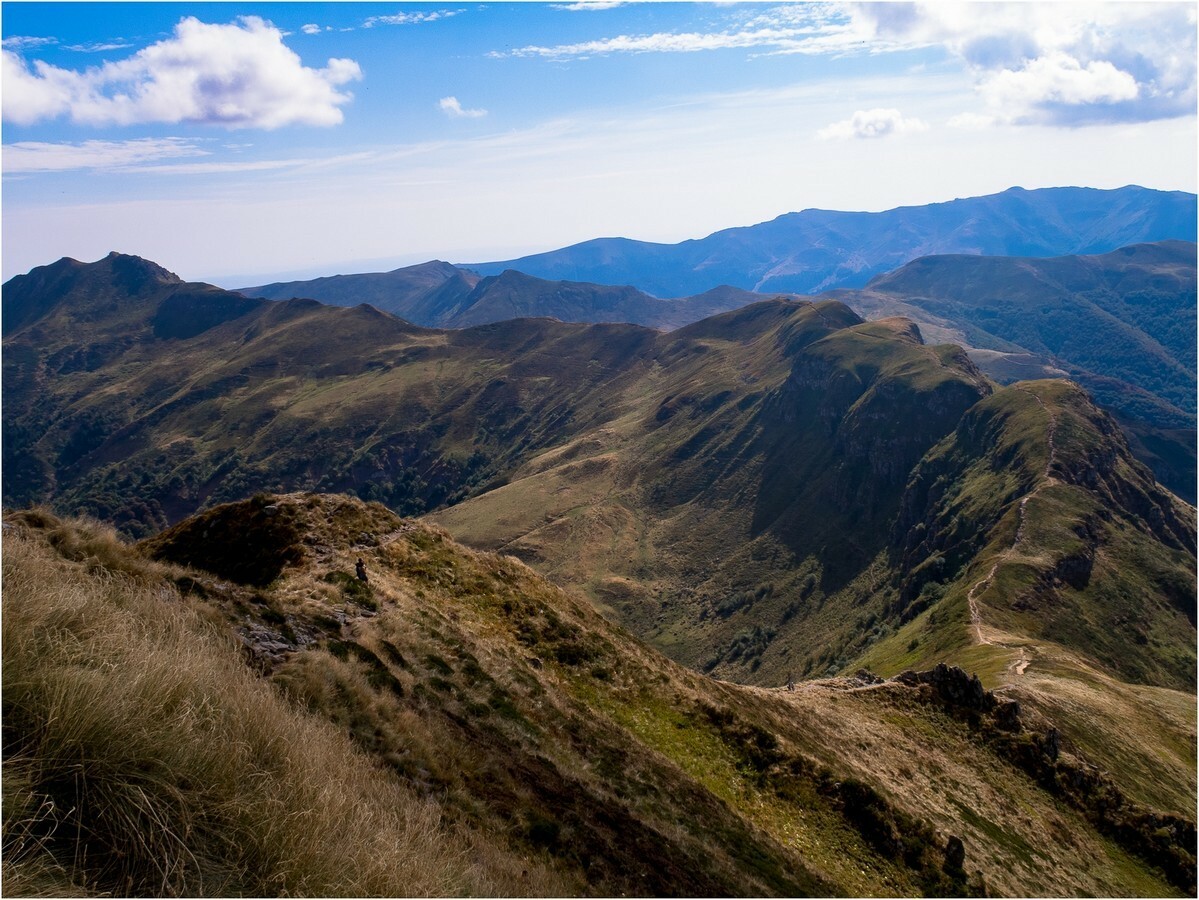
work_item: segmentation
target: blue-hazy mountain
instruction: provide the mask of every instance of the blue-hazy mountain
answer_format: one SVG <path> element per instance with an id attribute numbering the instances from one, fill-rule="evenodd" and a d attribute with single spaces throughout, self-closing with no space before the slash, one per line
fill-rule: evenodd
<path id="1" fill-rule="evenodd" d="M 284 282 L 239 289 L 248 297 L 281 300 L 307 298 L 338 306 L 354 306 L 365 302 L 420 326 L 440 328 L 463 328 L 525 317 L 550 317 L 563 321 L 591 323 L 620 322 L 671 329 L 760 300 L 759 295 L 723 284 L 692 297 L 660 299 L 627 285 L 597 284 L 541 279 L 511 269 L 486 277 L 438 260 L 386 272 L 331 276 L 307 281 Z"/>
<path id="2" fill-rule="evenodd" d="M 1028 190 L 1016 187 L 998 194 L 873 213 L 812 209 L 785 214 L 769 222 L 719 231 L 705 238 L 673 244 L 650 243 L 622 238 L 600 238 L 549 252 L 498 262 L 463 264 L 467 268 L 488 276 L 511 268 L 544 279 L 632 285 L 659 298 L 695 295 L 721 284 L 762 292 L 816 293 L 835 288 L 863 287 L 874 276 L 893 270 L 917 257 L 944 254 L 1038 257 L 1105 253 L 1130 244 L 1174 239 L 1196 241 L 1196 195 L 1128 186 L 1113 190 L 1069 187 Z"/>

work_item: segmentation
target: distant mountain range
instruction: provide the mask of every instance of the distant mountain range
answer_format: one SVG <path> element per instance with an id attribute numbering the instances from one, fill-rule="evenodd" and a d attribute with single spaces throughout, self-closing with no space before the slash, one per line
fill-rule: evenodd
<path id="1" fill-rule="evenodd" d="M 631 285 L 657 297 L 679 297 L 699 293 L 722 284 L 755 291 L 812 294 L 836 288 L 855 288 L 918 257 L 943 254 L 970 254 L 1035 257 L 1105 253 L 1126 245 L 1170 239 L 1196 241 L 1196 195 L 1128 186 L 1114 190 L 1069 187 L 1028 190 L 1013 188 L 998 194 L 871 213 L 812 209 L 785 214 L 769 222 L 719 231 L 705 238 L 669 245 L 618 238 L 600 238 L 553 251 L 500 262 L 464 264 L 468 268 L 487 276 L 512 268 L 540 278 Z"/>
<path id="2" fill-rule="evenodd" d="M 660 300 L 632 287 L 564 281 L 548 281 L 511 269 L 486 277 L 440 260 L 387 272 L 332 276 L 306 281 L 277 283 L 240 289 L 246 296 L 277 300 L 308 298 L 346 307 L 366 303 L 420 325 L 429 327 L 460 328 L 523 317 L 549 317 L 571 322 L 623 322 L 670 329 L 759 300 L 762 295 L 723 285 L 688 298 Z"/>

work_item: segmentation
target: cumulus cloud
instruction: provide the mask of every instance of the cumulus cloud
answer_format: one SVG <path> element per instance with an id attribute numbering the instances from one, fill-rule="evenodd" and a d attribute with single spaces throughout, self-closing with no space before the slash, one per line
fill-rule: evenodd
<path id="1" fill-rule="evenodd" d="M 1111 104 L 1134 99 L 1138 96 L 1138 86 L 1135 77 L 1105 60 L 1093 60 L 1084 64 L 1069 55 L 1060 52 L 1033 59 L 1019 69 L 1003 69 L 988 78 L 981 86 L 981 92 L 989 106 L 1021 113 L 1054 104 L 1073 106 L 1087 104 Z"/>
<path id="2" fill-rule="evenodd" d="M 458 15 L 466 11 L 462 9 L 452 10 L 446 9 L 427 12 L 398 13 L 393 15 L 371 16 L 364 21 L 363 27 L 370 28 L 380 25 L 398 25 L 417 24 L 431 22 Z"/>
<path id="3" fill-rule="evenodd" d="M 964 62 L 971 73 L 984 108 L 963 113 L 954 123 L 972 128 L 982 123 L 1071 125 L 1119 121 L 1144 121 L 1194 114 L 1196 101 L 1196 13 L 1193 4 L 1173 3 L 955 3 L 858 4 L 851 9 L 871 47 L 889 49 L 941 46 Z"/>
<path id="4" fill-rule="evenodd" d="M 122 168 L 167 159 L 208 155 L 208 151 L 202 149 L 193 142 L 182 138 L 169 137 L 136 139 L 125 141 L 107 141 L 95 140 L 73 143 L 19 142 L 3 145 L 3 167 L 5 174 L 93 169 Z"/>
<path id="5" fill-rule="evenodd" d="M 460 101 L 454 96 L 443 97 L 438 103 L 442 111 L 452 118 L 479 118 L 487 115 L 487 111 L 482 109 L 464 109 L 461 105 Z"/>
<path id="6" fill-rule="evenodd" d="M 324 29 L 318 24 L 303 24 L 300 29 L 301 33 L 308 35 L 320 34 Z"/>
<path id="7" fill-rule="evenodd" d="M 857 111 L 848 119 L 828 125 L 817 132 L 819 138 L 827 140 L 872 139 L 907 133 L 927 130 L 927 125 L 917 118 L 904 118 L 898 109 L 891 108 L 877 108 Z"/>
<path id="8" fill-rule="evenodd" d="M 352 100 L 352 95 L 336 88 L 362 77 L 358 63 L 348 59 L 330 59 L 322 70 L 304 66 L 298 55 L 285 46 L 281 31 L 258 17 L 245 17 L 226 25 L 207 24 L 189 16 L 179 22 L 172 37 L 145 48 L 129 58 L 80 71 L 65 69 L 38 60 L 31 64 L 7 49 L 3 50 L 3 119 L 21 125 L 65 115 L 78 124 L 98 125 L 193 122 L 227 127 L 272 129 L 291 124 L 332 126 L 344 120 L 340 107 Z"/>

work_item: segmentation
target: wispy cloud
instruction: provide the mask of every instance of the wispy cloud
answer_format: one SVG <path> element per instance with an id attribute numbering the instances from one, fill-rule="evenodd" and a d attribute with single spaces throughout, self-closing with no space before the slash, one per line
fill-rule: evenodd
<path id="1" fill-rule="evenodd" d="M 63 48 L 71 51 L 88 53 L 105 52 L 121 49 L 132 48 L 133 44 L 125 42 L 114 41 L 113 42 L 67 45 Z"/>
<path id="2" fill-rule="evenodd" d="M 625 0 L 580 0 L 580 2 L 575 2 L 567 4 L 551 4 L 551 8 L 559 10 L 575 12 L 580 11 L 599 11 L 611 9 L 626 5 Z"/>
<path id="3" fill-rule="evenodd" d="M 334 125 L 344 120 L 340 107 L 353 99 L 351 94 L 336 89 L 363 76 L 357 63 L 348 59 L 330 59 L 324 69 L 308 68 L 283 42 L 283 33 L 258 17 L 245 17 L 229 25 L 207 24 L 189 16 L 178 23 L 173 36 L 144 49 L 129 58 L 76 72 L 36 60 L 31 65 L 11 50 L 3 50 L 3 119 L 20 125 L 65 116 L 78 124 L 97 125 L 192 122 L 228 127 L 272 129 L 291 124 Z"/>
<path id="4" fill-rule="evenodd" d="M 328 26 L 323 28 L 320 25 L 311 23 L 302 25 L 300 29 L 301 33 L 308 35 L 313 35 L 321 33 L 322 31 L 329 30 Z"/>
<path id="5" fill-rule="evenodd" d="M 918 118 L 905 118 L 897 108 L 876 108 L 874 109 L 856 111 L 850 118 L 828 125 L 817 132 L 818 137 L 825 140 L 874 139 L 900 134 L 928 130 L 928 125 Z"/>
<path id="6" fill-rule="evenodd" d="M 24 50 L 45 46 L 54 45 L 58 43 L 58 39 L 51 37 L 23 36 L 10 36 L 0 41 L 0 46 L 6 49 L 18 52 Z"/>
<path id="7" fill-rule="evenodd" d="M 737 12 L 730 14 L 728 27 L 706 31 L 660 32 L 638 35 L 625 34 L 576 43 L 552 45 L 530 45 L 506 51 L 493 51 L 491 56 L 540 57 L 559 59 L 586 57 L 623 53 L 687 53 L 733 49 L 752 49 L 775 53 L 831 53 L 859 49 L 866 35 L 859 22 L 837 5 L 824 3 L 803 3 L 762 10 L 756 7 L 752 16 Z"/>
<path id="8" fill-rule="evenodd" d="M 373 16 L 367 18 L 363 23 L 363 28 L 370 28 L 380 25 L 402 25 L 426 23 L 440 20 L 458 15 L 466 11 L 465 9 L 444 9 L 436 11 L 424 12 L 398 13 L 393 15 Z"/>
<path id="9" fill-rule="evenodd" d="M 453 96 L 443 97 L 439 102 L 439 106 L 442 111 L 452 118 L 479 118 L 487 115 L 487 111 L 482 109 L 467 109 L 463 108 L 459 100 Z"/>
<path id="10" fill-rule="evenodd" d="M 181 138 L 170 137 L 156 139 L 146 138 L 123 141 L 103 141 L 97 140 L 72 143 L 20 142 L 3 145 L 3 172 L 7 174 L 95 169 L 125 168 L 163 159 L 209 155 L 207 151 L 201 148 L 193 141 Z"/>

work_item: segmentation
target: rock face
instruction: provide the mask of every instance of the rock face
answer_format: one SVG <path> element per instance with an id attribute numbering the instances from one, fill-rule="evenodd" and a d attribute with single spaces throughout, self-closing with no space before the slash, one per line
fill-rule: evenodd
<path id="1" fill-rule="evenodd" d="M 907 686 L 930 685 L 947 706 L 978 712 L 990 712 L 997 707 L 998 702 L 993 693 L 986 690 L 976 674 L 969 674 L 959 667 L 940 663 L 934 669 L 923 672 L 906 671 L 891 679 Z"/>

